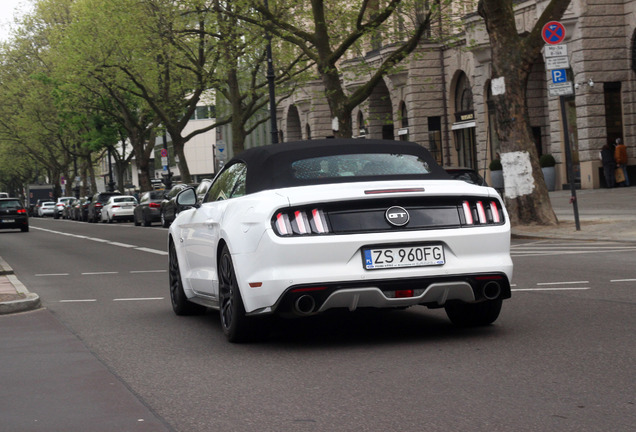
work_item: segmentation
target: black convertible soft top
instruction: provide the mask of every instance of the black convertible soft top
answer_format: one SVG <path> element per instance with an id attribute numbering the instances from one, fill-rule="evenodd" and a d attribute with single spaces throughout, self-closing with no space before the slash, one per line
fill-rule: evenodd
<path id="1" fill-rule="evenodd" d="M 226 164 L 225 169 L 237 162 L 245 163 L 247 167 L 246 190 L 248 194 L 265 190 L 296 186 L 349 182 L 380 180 L 377 176 L 359 177 L 298 178 L 293 171 L 292 166 L 296 161 L 330 156 L 364 154 L 378 154 L 411 155 L 417 157 L 428 169 L 428 174 L 403 174 L 383 175 L 381 180 L 443 179 L 452 178 L 435 161 L 429 152 L 424 148 L 416 143 L 400 141 L 362 139 L 323 139 L 283 143 L 258 147 L 246 150 L 233 158 Z"/>

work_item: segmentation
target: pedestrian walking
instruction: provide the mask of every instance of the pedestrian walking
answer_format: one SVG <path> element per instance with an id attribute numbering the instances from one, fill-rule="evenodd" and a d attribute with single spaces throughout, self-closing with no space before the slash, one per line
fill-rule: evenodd
<path id="1" fill-rule="evenodd" d="M 627 167 L 628 159 L 626 147 L 620 138 L 616 138 L 616 145 L 614 154 L 614 158 L 616 163 L 616 169 L 615 173 L 616 181 L 617 185 L 629 186 L 629 180 L 627 172 Z"/>
<path id="2" fill-rule="evenodd" d="M 606 187 L 609 188 L 614 188 L 616 185 L 615 178 L 615 174 L 616 164 L 613 151 L 609 144 L 605 144 L 599 153 L 599 156 L 602 162 L 603 170 L 605 179 Z"/>

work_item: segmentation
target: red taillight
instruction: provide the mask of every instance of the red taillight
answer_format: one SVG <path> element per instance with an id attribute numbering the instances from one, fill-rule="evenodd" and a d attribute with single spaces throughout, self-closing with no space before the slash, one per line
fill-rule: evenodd
<path id="1" fill-rule="evenodd" d="M 103 204 L 98 202 L 96 203 L 95 204 L 95 208 L 99 208 L 103 207 Z"/>
<path id="2" fill-rule="evenodd" d="M 315 209 L 299 209 L 287 211 L 281 211 L 275 214 L 273 221 L 273 225 L 277 234 L 281 236 L 301 235 L 322 234 L 326 234 L 330 232 L 326 216 L 322 210 L 313 208 Z"/>
<path id="3" fill-rule="evenodd" d="M 116 208 L 120 208 L 120 205 L 114 205 L 110 208 L 114 208 L 112 209 Z"/>
<path id="4" fill-rule="evenodd" d="M 501 221 L 501 219 L 497 205 L 495 201 L 492 201 L 490 204 L 490 208 L 494 224 L 495 223 L 500 223 Z"/>
<path id="5" fill-rule="evenodd" d="M 288 215 L 283 213 L 278 213 L 276 216 L 276 227 L 279 234 L 285 236 L 292 235 L 293 233 Z"/>
<path id="6" fill-rule="evenodd" d="M 462 204 L 463 212 L 464 210 L 464 215 L 466 220 L 466 224 L 471 225 L 475 224 L 474 223 L 472 213 L 472 211 L 470 207 L 470 203 L 468 201 L 464 201 Z"/>
<path id="7" fill-rule="evenodd" d="M 396 290 L 395 293 L 395 298 L 409 298 L 414 296 L 414 290 L 410 289 L 406 290 Z"/>
<path id="8" fill-rule="evenodd" d="M 501 206 L 499 205 L 497 201 L 484 202 L 477 200 L 463 200 L 461 212 L 462 211 L 464 218 L 463 224 L 471 226 L 476 225 L 484 225 L 503 224 L 503 215 Z"/>
<path id="9" fill-rule="evenodd" d="M 19 214 L 25 214 L 27 213 L 26 209 L 18 209 L 17 212 Z"/>
<path id="10" fill-rule="evenodd" d="M 150 208 L 154 208 L 159 209 L 160 207 L 160 203 L 150 202 L 152 203 L 149 203 L 148 207 Z"/>

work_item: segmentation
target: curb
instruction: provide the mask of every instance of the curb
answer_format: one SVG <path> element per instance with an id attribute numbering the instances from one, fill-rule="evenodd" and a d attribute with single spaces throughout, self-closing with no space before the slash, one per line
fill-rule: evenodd
<path id="1" fill-rule="evenodd" d="M 28 311 L 37 309 L 41 307 L 41 301 L 38 295 L 34 293 L 30 293 L 26 287 L 21 283 L 13 273 L 13 269 L 0 256 L 0 276 L 5 276 L 13 286 L 18 294 L 22 294 L 26 297 L 22 299 L 4 302 L 0 302 L 0 315 L 3 315 Z"/>

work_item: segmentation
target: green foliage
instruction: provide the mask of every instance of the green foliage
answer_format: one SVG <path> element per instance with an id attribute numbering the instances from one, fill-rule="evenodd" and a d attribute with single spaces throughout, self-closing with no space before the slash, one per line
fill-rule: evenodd
<path id="1" fill-rule="evenodd" d="M 542 154 L 539 160 L 540 167 L 544 168 L 549 167 L 553 167 L 556 165 L 556 161 L 554 157 L 550 154 Z"/>

